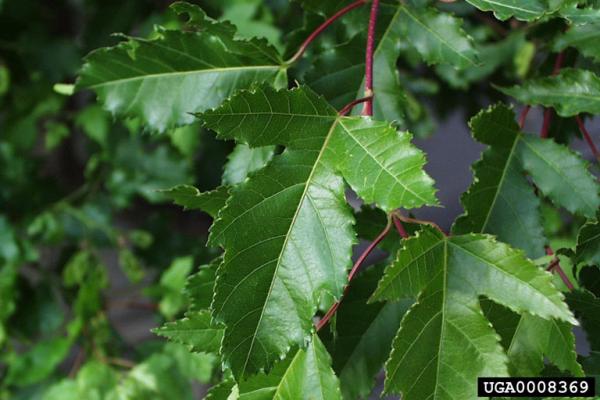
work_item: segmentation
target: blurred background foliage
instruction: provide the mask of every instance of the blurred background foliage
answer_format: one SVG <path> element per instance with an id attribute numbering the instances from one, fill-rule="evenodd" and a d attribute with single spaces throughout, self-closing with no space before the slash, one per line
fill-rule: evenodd
<path id="1" fill-rule="evenodd" d="M 152 337 L 148 329 L 180 315 L 189 302 L 183 291 L 189 274 L 218 254 L 204 247 L 210 223 L 209 216 L 199 212 L 185 212 L 167 202 L 160 190 L 187 183 L 205 191 L 239 179 L 233 166 L 222 176 L 232 144 L 218 140 L 195 124 L 174 129 L 162 135 L 147 133 L 135 119 L 117 121 L 97 104 L 90 92 L 64 96 L 58 83 L 73 83 L 82 59 L 91 50 L 121 41 L 112 32 L 152 38 L 158 25 L 168 29 L 182 29 L 182 21 L 169 8 L 170 0 L 0 0 L 0 399 L 89 399 L 112 398 L 135 399 L 184 399 L 197 397 L 214 376 L 215 356 L 187 352 L 187 348 Z M 459 70 L 445 66 L 430 67 L 423 63 L 409 41 L 398 43 L 400 76 L 407 92 L 406 119 L 397 123 L 422 138 L 435 131 L 435 124 L 460 107 L 469 116 L 500 97 L 487 81 L 501 84 L 526 78 L 532 70 L 547 75 L 553 62 L 543 50 L 545 34 L 555 31 L 556 20 L 532 25 L 530 34 L 498 22 L 459 1 L 439 6 L 466 18 L 464 28 L 473 38 L 486 64 Z M 290 56 L 309 32 L 324 20 L 321 7 L 305 14 L 297 4 L 284 0 L 209 0 L 196 2 L 212 17 L 228 19 L 238 27 L 238 36 L 264 36 L 284 54 Z M 367 8 L 362 8 L 335 25 L 309 49 L 310 55 L 294 68 L 291 79 L 302 79 L 321 92 L 320 81 L 337 78 L 339 85 L 328 85 L 330 91 L 360 86 L 363 42 Z M 576 231 L 552 207 L 545 207 L 546 232 L 557 240 L 572 241 Z M 558 118 L 555 127 L 563 126 L 561 140 L 567 143 L 576 133 L 576 125 Z M 337 108 L 350 101 L 347 93 L 324 93 Z M 142 315 L 147 324 L 137 324 L 137 315 Z"/>

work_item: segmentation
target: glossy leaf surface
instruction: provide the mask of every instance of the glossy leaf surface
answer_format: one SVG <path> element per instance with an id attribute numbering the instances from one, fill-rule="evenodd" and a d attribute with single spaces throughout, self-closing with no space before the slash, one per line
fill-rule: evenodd
<path id="1" fill-rule="evenodd" d="M 425 161 L 421 153 L 410 144 L 410 134 L 398 132 L 388 124 L 361 117 L 341 117 L 323 100 L 307 89 L 301 88 L 289 91 L 276 91 L 266 87 L 240 93 L 218 109 L 202 114 L 201 119 L 222 138 L 233 138 L 251 146 L 282 145 L 287 149 L 232 192 L 232 196 L 212 227 L 210 241 L 225 248 L 224 261 L 218 272 L 215 299 L 213 305 L 215 316 L 227 324 L 224 342 L 224 354 L 236 375 L 245 375 L 270 365 L 293 345 L 300 345 L 307 340 L 315 312 L 324 299 L 340 297 L 350 260 L 351 247 L 355 239 L 352 229 L 353 219 L 344 198 L 343 177 L 366 202 L 373 202 L 388 211 L 402 206 L 410 208 L 436 202 L 432 181 L 422 170 Z M 265 219 L 271 222 L 258 231 L 252 229 Z"/>
<path id="2" fill-rule="evenodd" d="M 440 398 L 476 399 L 476 376 L 506 376 L 508 359 L 500 345 L 498 336 L 482 313 L 478 297 L 482 296 L 503 305 L 520 314 L 531 313 L 545 319 L 556 318 L 573 324 L 577 322 L 563 301 L 563 295 L 553 286 L 551 276 L 534 265 L 519 252 L 502 243 L 496 242 L 490 236 L 472 234 L 448 238 L 432 228 L 426 227 L 417 237 L 407 240 L 397 259 L 387 270 L 373 299 L 393 300 L 418 293 L 418 299 L 403 320 L 393 345 L 392 353 L 386 365 L 386 392 L 402 393 L 404 399 Z M 460 362 L 466 358 L 472 361 L 467 364 Z"/>

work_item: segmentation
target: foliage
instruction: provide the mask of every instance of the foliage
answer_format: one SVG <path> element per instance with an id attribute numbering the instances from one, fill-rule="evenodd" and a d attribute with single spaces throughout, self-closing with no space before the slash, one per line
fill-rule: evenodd
<path id="1" fill-rule="evenodd" d="M 0 2 L 0 280 L 0 399 L 146 399 L 197 398 L 200 386 L 208 399 L 353 399 L 370 397 L 381 369 L 385 372 L 384 392 L 407 399 L 475 399 L 479 376 L 599 376 L 600 244 L 598 169 L 570 146 L 582 137 L 600 159 L 586 125 L 600 110 L 599 2 L 595 0 L 468 0 L 464 2 L 405 1 L 211 0 L 157 6 L 145 1 L 59 1 L 53 9 L 7 0 Z M 473 139 L 486 147 L 473 167 L 473 182 L 460 199 L 464 209 L 447 234 L 433 222 L 416 219 L 422 208 L 440 206 L 435 181 L 428 175 L 426 155 L 412 140 L 433 134 L 435 122 L 458 110 L 469 114 Z M 154 336 L 132 337 L 122 324 L 136 315 L 152 320 Z M 539 137 L 524 130 L 530 106 L 546 108 Z M 523 106 L 519 119 L 507 100 L 512 98 Z M 576 354 L 576 344 L 590 346 L 589 354 Z M 381 248 L 377 262 L 371 263 L 374 247 Z"/>

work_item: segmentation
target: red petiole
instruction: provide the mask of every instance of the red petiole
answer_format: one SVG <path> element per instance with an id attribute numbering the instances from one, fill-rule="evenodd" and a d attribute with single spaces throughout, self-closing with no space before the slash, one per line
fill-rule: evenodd
<path id="1" fill-rule="evenodd" d="M 338 11 L 313 31 L 301 45 L 298 50 L 286 63 L 288 65 L 292 64 L 298 61 L 303 55 L 311 43 L 325 30 L 334 22 L 338 19 L 354 9 L 362 6 L 366 4 L 369 0 L 358 0 L 354 2 L 343 8 Z"/>
<path id="2" fill-rule="evenodd" d="M 361 254 L 354 264 L 348 276 L 348 283 L 352 281 L 360 269 L 367 258 L 382 240 L 387 236 L 391 229 L 392 223 L 392 218 L 390 217 L 386 226 L 376 238 Z M 324 327 L 335 313 L 339 307 L 343 299 L 349 291 L 350 285 L 348 284 L 344 290 L 342 297 L 339 301 L 335 302 L 323 317 L 319 321 L 316 326 L 317 332 Z"/>
<path id="3" fill-rule="evenodd" d="M 593 141 L 591 136 L 586 128 L 584 123 L 580 116 L 576 116 L 576 121 L 584 139 L 586 141 L 592 152 L 597 161 L 600 161 L 600 154 L 596 146 Z"/>

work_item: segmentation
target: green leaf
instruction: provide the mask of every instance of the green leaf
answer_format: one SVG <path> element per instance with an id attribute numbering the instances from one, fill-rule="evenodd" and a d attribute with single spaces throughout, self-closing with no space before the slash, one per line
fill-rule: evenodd
<path id="1" fill-rule="evenodd" d="M 115 390 L 114 396 L 109 398 L 142 400 L 142 399 L 165 400 L 175 399 L 188 400 L 193 400 L 194 397 L 191 390 L 191 386 L 188 379 L 181 374 L 176 361 L 172 356 L 162 353 L 155 353 L 141 363 L 137 365 L 120 381 L 119 385 Z"/>
<path id="2" fill-rule="evenodd" d="M 575 1 L 574 3 L 562 7 L 559 11 L 561 16 L 566 19 L 571 23 L 577 25 L 581 25 L 589 23 L 593 23 L 597 22 L 600 17 L 600 9 L 596 8 L 589 7 L 579 8 Z"/>
<path id="3" fill-rule="evenodd" d="M 6 66 L 2 65 L 0 65 L 0 98 L 3 96 L 9 91 L 11 82 L 10 71 Z M 1 8 L 1 4 L 0 2 L 0 6 Z"/>
<path id="4" fill-rule="evenodd" d="M 597 221 L 589 221 L 580 229 L 577 240 L 577 244 L 575 258 L 575 263 L 583 263 L 590 265 L 600 266 L 600 223 Z"/>
<path id="5" fill-rule="evenodd" d="M 595 22 L 583 25 L 575 25 L 555 39 L 552 44 L 552 49 L 557 52 L 562 51 L 568 47 L 575 47 L 580 53 L 597 61 L 600 61 L 600 49 L 597 45 L 600 38 L 600 11 Z"/>
<path id="6" fill-rule="evenodd" d="M 326 349 L 316 334 L 312 338 L 307 348 L 298 350 L 293 358 L 282 361 L 266 375 L 261 374 L 239 384 L 239 400 L 245 400 L 290 399 L 341 400 L 339 381 L 331 368 L 331 359 Z"/>
<path id="7" fill-rule="evenodd" d="M 367 202 L 374 202 L 387 211 L 400 207 L 411 207 L 436 203 L 432 181 L 422 170 L 425 161 L 421 152 L 411 145 L 409 133 L 399 133 L 388 124 L 361 117 L 341 117 L 325 102 L 308 89 L 300 88 L 289 91 L 276 91 L 268 87 L 239 93 L 220 107 L 201 116 L 208 127 L 217 131 L 219 137 L 227 139 L 234 138 L 251 146 L 280 145 L 286 146 L 284 153 L 275 157 L 266 167 L 232 190 L 232 196 L 211 229 L 210 244 L 220 244 L 225 250 L 223 265 L 219 267 L 213 308 L 215 317 L 225 322 L 227 326 L 223 343 L 223 355 L 237 377 L 249 374 L 269 365 L 288 351 L 290 346 L 304 343 L 312 326 L 312 318 L 324 299 L 339 298 L 345 282 L 354 236 L 351 226 L 353 219 L 344 197 L 343 176 L 353 189 Z"/>
<path id="8" fill-rule="evenodd" d="M 182 292 L 189 274 L 193 267 L 193 261 L 192 257 L 180 257 L 173 260 L 171 264 L 161 275 L 159 284 L 162 291 L 162 297 L 159 303 L 159 309 L 162 314 L 168 318 L 172 318 L 182 309 L 185 304 L 185 298 Z"/>
<path id="9" fill-rule="evenodd" d="M 403 316 L 412 302 L 411 300 L 403 300 L 398 302 L 366 304 L 376 286 L 382 272 L 377 266 L 363 273 L 353 281 L 351 289 L 338 310 L 335 319 L 335 334 L 325 329 L 321 336 L 333 359 L 333 367 L 340 379 L 343 397 L 347 399 L 367 398 L 371 392 L 375 383 L 375 377 L 380 372 L 389 352 L 392 341 Z"/>
<path id="10" fill-rule="evenodd" d="M 232 390 L 235 390 L 236 395 L 239 394 L 234 379 L 228 378 L 213 386 L 209 389 L 206 395 L 205 400 L 230 400 L 231 398 Z"/>
<path id="11" fill-rule="evenodd" d="M 385 300 L 395 301 L 406 298 L 416 298 L 436 271 L 441 255 L 440 250 L 444 243 L 440 238 L 438 232 L 429 229 L 425 229 L 403 241 L 403 245 L 393 263 L 387 268 L 384 276 L 380 281 L 370 301 Z"/>
<path id="12" fill-rule="evenodd" d="M 69 338 L 63 337 L 58 337 L 50 339 L 41 340 L 36 343 L 32 348 L 25 352 L 19 354 L 11 353 L 8 362 L 8 369 L 5 378 L 6 385 L 27 386 L 42 381 L 52 374 L 62 361 L 68 356 L 69 350 L 72 344 Z"/>
<path id="13" fill-rule="evenodd" d="M 596 393 L 600 392 L 600 352 L 595 351 L 591 351 L 589 356 L 585 358 L 582 362 L 584 369 L 586 373 L 586 376 L 590 377 L 594 377 L 596 381 Z"/>
<path id="14" fill-rule="evenodd" d="M 210 308 L 216 274 L 216 269 L 221 261 L 220 257 L 208 265 L 200 266 L 199 271 L 189 277 L 185 285 L 185 292 L 188 297 L 190 306 L 189 307 L 189 311 L 199 311 Z"/>
<path id="15" fill-rule="evenodd" d="M 114 47 L 98 49 L 88 55 L 77 82 L 77 89 L 93 89 L 101 102 L 108 111 L 118 115 L 140 117 L 145 125 L 151 129 L 162 132 L 169 128 L 193 122 L 192 112 L 200 112 L 217 106 L 238 89 L 248 87 L 257 82 L 270 82 L 274 84 L 285 75 L 280 57 L 275 49 L 262 39 L 241 40 L 234 37 L 235 33 L 231 24 L 213 22 L 197 8 L 194 23 L 202 27 L 201 31 L 173 31 L 160 29 L 155 32 L 156 39 L 130 38 Z"/>
<path id="16" fill-rule="evenodd" d="M 577 376 L 583 376 L 583 371 L 577 360 L 577 354 L 575 350 L 575 338 L 570 324 L 552 319 L 548 320 L 526 313 L 519 315 L 506 308 L 488 301 L 482 307 L 486 316 L 491 322 L 502 338 L 502 344 L 507 353 L 509 360 L 508 368 L 511 376 L 538 376 L 544 368 L 546 358 L 563 371 L 568 371 Z"/>
<path id="17" fill-rule="evenodd" d="M 456 221 L 453 232 L 458 233 L 478 232 L 495 234 L 502 240 L 512 245 L 524 249 L 529 256 L 536 258 L 541 256 L 545 240 L 541 226 L 538 200 L 524 175 L 524 171 L 530 174 L 537 187 L 556 204 L 576 214 L 587 216 L 593 216 L 600 205 L 597 182 L 587 168 L 587 163 L 567 148 L 551 140 L 545 140 L 529 135 L 521 134 L 513 112 L 504 105 L 496 105 L 478 114 L 470 122 L 474 137 L 479 141 L 490 146 L 484 153 L 481 160 L 474 165 L 475 180 L 468 192 L 463 195 L 462 202 L 465 208 L 465 214 Z"/>
<path id="18" fill-rule="evenodd" d="M 63 140 L 69 136 L 70 132 L 69 128 L 63 123 L 49 122 L 46 127 L 47 129 L 46 133 L 45 142 L 46 149 L 50 150 L 54 149 L 61 144 Z"/>
<path id="19" fill-rule="evenodd" d="M 592 350 L 596 351 L 600 351 L 600 336 L 597 334 L 600 329 L 600 299 L 590 292 L 586 290 L 580 290 L 567 293 L 567 302 L 581 321 L 583 327 L 587 335 L 587 338 L 590 343 Z"/>
<path id="20" fill-rule="evenodd" d="M 471 85 L 484 79 L 490 75 L 502 66 L 510 68 L 519 61 L 522 70 L 528 70 L 531 59 L 535 51 L 535 47 L 531 43 L 526 41 L 523 32 L 518 31 L 509 35 L 503 40 L 481 44 L 477 44 L 476 48 L 481 64 L 459 69 L 450 64 L 438 64 L 435 69 L 438 75 L 455 88 L 466 89 Z"/>
<path id="21" fill-rule="evenodd" d="M 223 185 L 234 185 L 243 181 L 250 173 L 260 169 L 266 165 L 272 158 L 275 150 L 275 146 L 267 146 L 256 148 L 251 148 L 244 144 L 238 144 L 228 156 L 228 160 L 224 168 L 223 181 Z"/>
<path id="22" fill-rule="evenodd" d="M 171 341 L 189 346 L 190 350 L 194 352 L 202 352 L 218 354 L 223 334 L 223 326 L 211 321 L 211 316 L 209 311 L 200 311 L 198 312 L 190 312 L 182 319 L 172 322 L 168 322 L 161 327 L 153 330 L 154 334 L 167 338 Z"/>
<path id="23" fill-rule="evenodd" d="M 140 261 L 131 250 L 125 248 L 119 250 L 119 263 L 122 270 L 130 281 L 133 283 L 138 283 L 144 278 L 145 272 L 142 265 Z"/>
<path id="24" fill-rule="evenodd" d="M 110 115 L 99 106 L 95 104 L 85 108 L 84 110 L 80 111 L 75 119 L 75 124 L 83 130 L 87 136 L 103 146 L 106 145 L 110 127 Z"/>
<path id="25" fill-rule="evenodd" d="M 476 399 L 476 377 L 481 376 L 506 376 L 508 360 L 499 342 L 499 338 L 483 314 L 479 300 L 483 296 L 520 314 L 530 313 L 545 319 L 555 318 L 574 324 L 578 324 L 563 300 L 563 295 L 552 285 L 552 276 L 536 266 L 519 252 L 485 235 L 475 234 L 447 237 L 430 227 L 425 227 L 417 237 L 406 242 L 399 255 L 404 261 L 391 264 L 373 298 L 393 300 L 413 295 L 418 289 L 419 295 L 417 302 L 404 318 L 393 344 L 390 358 L 386 364 L 386 392 L 401 392 L 404 400 L 435 398 Z"/>
<path id="26" fill-rule="evenodd" d="M 524 21 L 530 21 L 538 19 L 548 12 L 548 6 L 546 1 L 542 0 L 467 0 L 467 2 L 483 11 L 492 11 L 495 17 L 501 20 L 506 20 L 512 17 Z"/>
<path id="27" fill-rule="evenodd" d="M 465 212 L 455 223 L 451 231 L 456 234 L 464 234 L 473 232 L 494 234 L 502 241 L 524 250 L 528 256 L 534 258 L 541 257 L 544 253 L 545 240 L 542 228 L 539 208 L 540 202 L 533 189 L 525 177 L 518 153 L 522 138 L 513 111 L 503 105 L 496 105 L 480 113 L 471 119 L 470 126 L 475 139 L 490 146 L 483 154 L 482 158 L 473 166 L 474 182 L 461 199 Z"/>
<path id="28" fill-rule="evenodd" d="M 570 149 L 551 140 L 545 140 L 532 135 L 523 135 L 518 155 L 524 168 L 531 176 L 539 189 L 556 204 L 562 206 L 573 213 L 593 218 L 600 206 L 600 198 L 598 194 L 598 186 L 597 179 L 589 172 L 587 162 L 574 153 Z"/>
<path id="29" fill-rule="evenodd" d="M 461 20 L 447 13 L 439 12 L 432 8 L 412 8 L 404 6 L 400 8 L 402 12 L 399 20 L 405 22 L 402 26 L 403 35 L 418 52 L 428 64 L 449 64 L 457 68 L 463 68 L 479 64 L 478 53 L 474 47 L 473 40 L 463 30 L 461 26 Z"/>
<path id="30" fill-rule="evenodd" d="M 523 103 L 531 105 L 541 105 L 554 108 L 561 117 L 571 117 L 581 113 L 600 114 L 600 77 L 590 71 L 580 69 L 566 68 L 561 70 L 559 74 L 550 77 L 536 78 L 528 80 L 521 85 L 508 88 L 499 88 L 499 90 Z"/>
<path id="31" fill-rule="evenodd" d="M 324 95 L 334 107 L 341 108 L 356 99 L 364 97 L 364 74 L 365 68 L 364 49 L 366 36 L 360 33 L 344 44 L 327 50 L 315 58 L 313 65 L 307 74 L 306 79 L 312 89 Z M 381 7 L 378 25 L 384 28 L 381 35 L 377 37 L 376 46 L 374 50 L 374 70 L 378 72 L 374 76 L 373 86 L 377 96 L 373 103 L 373 112 L 376 119 L 391 121 L 404 121 L 408 105 L 398 72 L 397 66 L 398 54 L 398 45 L 401 39 L 401 25 L 399 21 L 402 16 L 402 7 L 383 3 Z M 360 114 L 361 107 L 355 107 L 354 114 Z"/>
<path id="32" fill-rule="evenodd" d="M 92 360 L 83 365 L 79 371 L 75 380 L 66 379 L 50 387 L 44 394 L 43 400 L 72 400 L 85 399 L 96 400 L 109 398 L 109 395 L 118 384 L 118 373 L 110 367 L 105 364 Z"/>
<path id="33" fill-rule="evenodd" d="M 172 200 L 176 204 L 183 207 L 187 210 L 202 210 L 215 219 L 220 209 L 224 207 L 229 196 L 230 189 L 226 186 L 222 186 L 212 191 L 206 192 L 201 192 L 195 187 L 188 185 L 180 185 L 160 192 Z"/>

